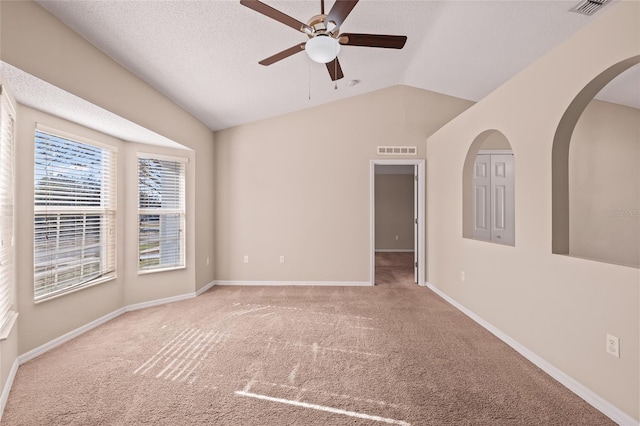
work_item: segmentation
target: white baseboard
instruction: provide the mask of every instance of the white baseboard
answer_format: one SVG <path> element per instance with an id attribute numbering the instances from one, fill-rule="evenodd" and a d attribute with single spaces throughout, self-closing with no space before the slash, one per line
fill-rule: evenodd
<path id="1" fill-rule="evenodd" d="M 189 299 L 196 297 L 196 292 L 159 299 L 128 305 L 103 316 L 44 344 L 17 357 L 17 359 L 20 365 L 82 334 L 119 316 L 127 312 L 166 304 Z"/>
<path id="2" fill-rule="evenodd" d="M 375 249 L 375 252 L 378 253 L 413 253 L 414 251 L 414 249 Z"/>
<path id="3" fill-rule="evenodd" d="M 446 301 L 504 342 L 552 377 L 612 420 L 622 426 L 640 426 L 640 422 L 604 399 L 591 390 L 520 343 L 458 302 L 447 295 L 432 284 L 427 281 L 426 286 Z"/>
<path id="4" fill-rule="evenodd" d="M 306 286 L 370 286 L 371 282 L 343 282 L 321 281 L 233 281 L 216 280 L 206 285 L 196 292 L 129 305 L 114 311 L 48 342 L 17 357 L 18 364 L 22 364 L 74 338 L 127 312 L 161 305 L 188 299 L 198 296 L 208 290 L 215 285 L 238 285 L 261 286 L 291 285 Z"/>
<path id="5" fill-rule="evenodd" d="M 204 286 L 195 293 L 197 298 L 198 295 L 199 296 L 210 289 L 211 288 L 216 284 L 216 281 L 213 281 Z"/>
<path id="6" fill-rule="evenodd" d="M 123 313 L 147 308 L 166 304 L 189 299 L 193 298 L 197 295 L 194 293 L 189 293 L 180 295 L 144 302 L 139 303 L 125 306 Z"/>
<path id="7" fill-rule="evenodd" d="M 6 381 L 3 388 L 2 392 L 0 396 L 0 420 L 1 420 L 4 409 L 8 400 L 9 394 L 16 374 L 18 370 L 20 364 L 18 360 L 19 359 L 15 359 L 13 363 Z"/>
<path id="8" fill-rule="evenodd" d="M 255 281 L 233 280 L 216 280 L 214 285 L 233 286 L 371 286 L 371 282 L 367 281 Z"/>
<path id="9" fill-rule="evenodd" d="M 50 341 L 17 357 L 19 364 L 22 364 L 74 338 L 98 326 L 127 312 L 126 308 L 122 308 L 105 315 L 82 326 Z"/>

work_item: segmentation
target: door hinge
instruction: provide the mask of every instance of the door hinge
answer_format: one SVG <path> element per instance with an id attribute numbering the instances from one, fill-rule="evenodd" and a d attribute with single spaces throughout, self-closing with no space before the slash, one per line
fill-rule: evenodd
<path id="1" fill-rule="evenodd" d="M 414 268 L 415 266 L 417 268 L 418 266 L 418 262 L 415 262 L 414 264 Z"/>
<path id="2" fill-rule="evenodd" d="M 414 220 L 415 225 L 416 224 L 418 224 L 418 220 L 416 217 Z"/>

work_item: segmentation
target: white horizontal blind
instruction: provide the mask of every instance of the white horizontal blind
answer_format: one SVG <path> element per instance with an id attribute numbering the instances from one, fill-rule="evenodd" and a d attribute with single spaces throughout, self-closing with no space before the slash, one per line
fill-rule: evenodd
<path id="1" fill-rule="evenodd" d="M 183 267 L 185 263 L 185 165 L 186 159 L 179 159 L 173 160 L 140 155 L 138 159 L 139 232 L 139 271 L 147 271 Z"/>
<path id="2" fill-rule="evenodd" d="M 86 143 L 81 143 L 36 129 L 35 140 L 35 180 L 34 261 L 35 301 L 41 300 L 106 279 L 115 277 L 116 265 L 115 258 L 116 214 L 116 167 L 117 155 L 114 150 Z"/>
<path id="3" fill-rule="evenodd" d="M 15 112 L 4 90 L 0 89 L 0 214 L 0 330 L 4 327 L 9 320 L 14 309 L 13 303 L 14 283 L 15 279 L 14 268 L 14 142 Z"/>

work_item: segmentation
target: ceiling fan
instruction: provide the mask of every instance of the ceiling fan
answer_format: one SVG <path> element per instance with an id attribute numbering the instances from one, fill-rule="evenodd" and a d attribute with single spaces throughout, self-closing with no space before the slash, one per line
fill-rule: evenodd
<path id="1" fill-rule="evenodd" d="M 340 64 L 337 57 L 341 45 L 386 48 L 402 49 L 408 37 L 404 36 L 371 34 L 339 33 L 340 27 L 359 0 L 336 0 L 329 13 L 325 15 L 324 0 L 320 0 L 321 6 L 321 13 L 312 17 L 305 24 L 258 0 L 240 0 L 241 4 L 255 11 L 295 29 L 307 35 L 309 40 L 291 47 L 260 61 L 261 65 L 267 66 L 279 61 L 304 50 L 314 62 L 325 63 L 332 81 L 335 81 L 344 77 Z"/>

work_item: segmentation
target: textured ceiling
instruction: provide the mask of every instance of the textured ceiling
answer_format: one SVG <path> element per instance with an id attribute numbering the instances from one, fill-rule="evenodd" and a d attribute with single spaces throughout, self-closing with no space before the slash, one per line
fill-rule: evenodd
<path id="1" fill-rule="evenodd" d="M 492 0 L 456 1 L 391 1 L 361 0 L 342 25 L 341 32 L 407 35 L 408 40 L 403 50 L 343 46 L 339 57 L 345 76 L 335 89 L 324 66 L 313 62 L 302 52 L 268 67 L 259 65 L 258 61 L 306 40 L 305 35 L 243 6 L 237 0 L 199 1 L 38 1 L 42 6 L 107 54 L 180 105 L 212 129 L 217 130 L 305 108 L 397 84 L 405 84 L 470 100 L 478 101 L 593 19 L 569 11 L 577 2 L 561 0 L 537 1 Z M 627 77 L 624 87 L 610 89 L 604 99 L 640 108 L 640 71 Z M 276 1 L 264 0 L 268 4 L 301 21 L 306 21 L 320 10 L 320 0 Z M 352 87 L 346 83 L 353 80 L 360 82 Z M 334 2 L 327 0 L 326 11 Z M 596 15 L 607 12 L 608 5 Z"/>

